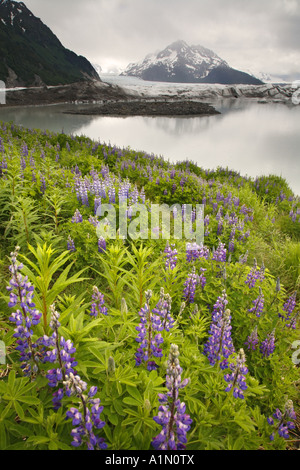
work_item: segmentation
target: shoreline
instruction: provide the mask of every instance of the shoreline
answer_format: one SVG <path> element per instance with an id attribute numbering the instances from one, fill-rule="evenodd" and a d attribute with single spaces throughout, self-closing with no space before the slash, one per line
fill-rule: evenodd
<path id="1" fill-rule="evenodd" d="M 287 105 L 292 104 L 293 90 L 291 86 L 267 85 L 202 85 L 198 87 L 193 84 L 184 84 L 174 87 L 165 85 L 165 89 L 148 86 L 147 90 L 141 87 L 136 89 L 105 82 L 81 82 L 53 87 L 49 86 L 6 90 L 6 103 L 1 105 L 0 108 L 32 106 L 78 105 L 78 109 L 67 111 L 68 114 L 115 116 L 207 116 L 221 114 L 215 108 L 215 102 L 221 99 L 243 100 L 265 104 L 270 103 L 281 103 Z M 85 106 L 89 106 L 88 111 Z"/>
<path id="2" fill-rule="evenodd" d="M 220 114 L 211 104 L 190 100 L 148 100 L 143 99 L 139 100 L 129 100 L 109 102 L 105 102 L 93 105 L 89 104 L 81 104 L 76 107 L 78 109 L 67 110 L 62 113 L 67 114 L 84 115 L 107 116 L 119 116 L 123 117 L 134 116 L 142 116 L 155 117 L 162 116 L 171 117 L 182 116 L 186 117 L 205 116 Z"/>

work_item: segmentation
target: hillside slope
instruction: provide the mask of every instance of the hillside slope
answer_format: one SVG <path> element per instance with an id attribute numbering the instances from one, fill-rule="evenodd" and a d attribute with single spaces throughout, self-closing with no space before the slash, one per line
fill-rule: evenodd
<path id="1" fill-rule="evenodd" d="M 51 30 L 38 18 L 34 16 L 24 3 L 7 0 L 0 0 L 0 80 L 4 81 L 8 87 L 20 86 L 54 85 L 71 83 L 84 80 L 100 80 L 96 71 L 87 59 L 65 48 Z"/>

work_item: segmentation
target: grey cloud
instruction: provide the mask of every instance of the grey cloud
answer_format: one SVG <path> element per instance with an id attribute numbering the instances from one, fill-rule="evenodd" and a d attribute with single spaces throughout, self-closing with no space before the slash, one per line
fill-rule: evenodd
<path id="1" fill-rule="evenodd" d="M 300 39 L 300 4 L 299 0 L 131 0 L 50 0 L 24 0 L 27 6 L 49 26 L 60 39 L 65 46 L 100 64 L 109 61 L 124 65 L 142 59 L 147 54 L 163 48 L 177 39 L 182 39 L 191 44 L 201 44 L 212 49 L 234 67 L 259 68 L 263 67 L 263 71 L 275 73 L 284 65 L 285 72 L 294 71 L 300 61 L 299 43 Z M 288 63 L 288 57 L 293 57 L 293 63 Z"/>

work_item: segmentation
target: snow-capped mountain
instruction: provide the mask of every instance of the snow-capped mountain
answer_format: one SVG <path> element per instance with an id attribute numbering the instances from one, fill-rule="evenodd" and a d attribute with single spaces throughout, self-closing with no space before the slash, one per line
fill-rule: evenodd
<path id="1" fill-rule="evenodd" d="M 163 50 L 157 53 L 147 55 L 143 61 L 135 64 L 129 64 L 122 75 L 136 76 L 145 79 L 151 80 L 158 75 L 165 79 L 170 77 L 170 80 L 161 80 L 164 81 L 172 81 L 172 77 L 180 75 L 184 78 L 185 77 L 196 79 L 200 79 L 206 77 L 213 68 L 221 65 L 228 66 L 228 64 L 212 51 L 201 46 L 189 46 L 185 41 L 176 41 L 168 46 Z"/>
<path id="2" fill-rule="evenodd" d="M 24 3 L 10 0 L 0 0 L 0 80 L 4 81 L 7 86 L 17 86 L 54 85 L 71 83 L 86 80 L 99 80 L 98 74 L 87 59 L 65 48 L 51 30 L 27 8 Z"/>
<path id="3" fill-rule="evenodd" d="M 271 74 L 265 72 L 249 70 L 246 70 L 247 73 L 260 80 L 264 82 L 265 83 L 287 83 L 287 81 L 281 76 L 275 76 Z"/>
<path id="4" fill-rule="evenodd" d="M 93 66 L 97 72 L 99 76 L 106 75 L 120 75 L 124 69 L 125 68 L 120 68 L 119 66 L 112 63 L 108 64 L 109 65 L 105 64 L 102 66 L 96 63 L 92 63 Z"/>
<path id="5" fill-rule="evenodd" d="M 223 83 L 228 84 L 232 83 L 261 84 L 262 82 L 254 77 L 245 73 L 231 68 L 226 61 L 221 58 L 214 52 L 200 45 L 194 45 L 190 46 L 184 41 L 180 40 L 171 44 L 161 51 L 156 53 L 147 55 L 143 61 L 129 64 L 125 71 L 121 75 L 135 76 L 146 80 L 155 81 L 185 83 Z"/>

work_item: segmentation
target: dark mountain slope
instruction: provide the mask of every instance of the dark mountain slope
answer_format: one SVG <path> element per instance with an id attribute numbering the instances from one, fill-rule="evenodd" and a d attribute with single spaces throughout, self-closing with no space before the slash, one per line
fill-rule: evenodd
<path id="1" fill-rule="evenodd" d="M 84 80 L 100 80 L 98 74 L 88 60 L 65 48 L 49 28 L 38 18 L 33 15 L 24 3 L 7 0 L 0 0 L 0 79 L 5 82 L 7 86 L 31 86 L 44 84 L 51 85 L 66 84 Z"/>

